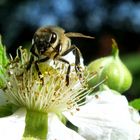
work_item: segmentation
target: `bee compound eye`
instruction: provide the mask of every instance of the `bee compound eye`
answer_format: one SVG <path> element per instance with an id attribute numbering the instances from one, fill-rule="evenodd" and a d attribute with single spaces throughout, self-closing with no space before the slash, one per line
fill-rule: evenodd
<path id="1" fill-rule="evenodd" d="M 50 43 L 54 43 L 56 41 L 57 37 L 56 33 L 52 32 L 51 37 Z"/>

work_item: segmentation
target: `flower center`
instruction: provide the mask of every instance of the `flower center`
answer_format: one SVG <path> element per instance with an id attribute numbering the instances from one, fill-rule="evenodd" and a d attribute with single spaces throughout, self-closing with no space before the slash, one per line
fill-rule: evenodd
<path id="1" fill-rule="evenodd" d="M 59 63 L 55 63 L 57 69 L 57 67 L 62 70 L 55 69 L 49 65 L 45 63 L 45 65 L 40 65 L 40 67 L 42 74 L 42 78 L 39 77 L 34 65 L 33 63 L 31 67 L 29 70 L 26 69 L 27 63 L 29 60 L 29 56 L 27 52 L 27 50 L 23 50 L 21 49 L 20 51 L 21 57 L 18 56 L 13 60 L 11 62 L 8 73 L 9 75 L 7 79 L 7 83 L 6 94 L 10 102 L 19 106 L 26 107 L 27 109 L 40 111 L 45 112 L 60 112 L 68 110 L 75 108 L 78 110 L 78 107 L 83 104 L 83 100 L 85 99 L 86 95 L 90 93 L 91 91 L 87 89 L 86 82 L 80 83 L 79 78 L 76 73 L 72 71 L 69 76 L 69 80 L 70 82 L 68 86 L 67 87 L 65 78 L 66 74 L 65 66 Z M 63 68 L 64 70 L 61 69 Z"/>

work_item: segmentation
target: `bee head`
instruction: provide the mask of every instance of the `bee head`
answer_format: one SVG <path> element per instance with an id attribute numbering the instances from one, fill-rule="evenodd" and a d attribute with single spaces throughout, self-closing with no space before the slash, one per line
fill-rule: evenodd
<path id="1" fill-rule="evenodd" d="M 51 47 L 54 48 L 52 47 L 53 45 L 57 40 L 57 34 L 53 31 L 49 29 L 51 28 L 47 28 L 43 27 L 45 28 L 41 28 L 36 31 L 33 37 L 33 40 L 32 45 L 36 45 L 34 46 L 36 47 L 39 54 L 43 54 L 44 53 Z"/>

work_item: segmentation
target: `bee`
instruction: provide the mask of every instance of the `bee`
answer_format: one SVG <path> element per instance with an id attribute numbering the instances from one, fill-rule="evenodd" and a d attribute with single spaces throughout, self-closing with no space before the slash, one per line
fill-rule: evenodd
<path id="1" fill-rule="evenodd" d="M 32 54 L 31 57 L 29 64 L 27 67 L 28 70 L 30 68 L 33 61 L 34 61 L 35 67 L 40 77 L 41 73 L 39 69 L 39 63 L 41 63 L 49 60 L 50 59 L 57 60 L 67 64 L 68 66 L 66 74 L 66 84 L 68 87 L 69 83 L 69 75 L 71 70 L 71 66 L 69 61 L 63 58 L 63 57 L 71 52 L 75 55 L 75 70 L 79 77 L 80 78 L 81 76 L 80 71 L 81 73 L 80 61 L 81 53 L 79 49 L 74 45 L 71 44 L 71 37 L 78 37 L 89 38 L 93 39 L 94 37 L 87 36 L 80 33 L 76 33 L 72 32 L 65 33 L 64 29 L 61 28 L 56 26 L 51 26 L 47 27 L 42 27 L 40 28 L 34 33 L 32 41 L 32 46 L 30 50 L 31 54 Z M 34 56 L 35 57 L 37 58 L 35 62 L 34 60 Z"/>

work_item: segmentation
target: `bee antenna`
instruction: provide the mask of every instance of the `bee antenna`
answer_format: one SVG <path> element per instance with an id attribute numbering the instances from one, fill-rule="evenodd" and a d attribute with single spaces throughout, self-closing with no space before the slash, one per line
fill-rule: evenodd
<path id="1" fill-rule="evenodd" d="M 88 36 L 81 33 L 69 32 L 64 34 L 68 37 L 79 37 L 84 38 L 95 39 L 95 37 Z"/>

